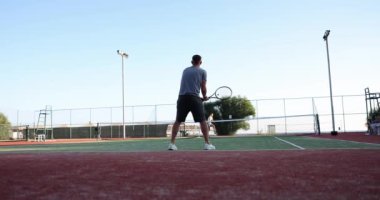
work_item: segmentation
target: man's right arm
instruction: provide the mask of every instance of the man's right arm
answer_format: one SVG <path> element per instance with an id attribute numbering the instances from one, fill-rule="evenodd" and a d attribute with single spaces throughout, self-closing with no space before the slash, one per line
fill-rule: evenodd
<path id="1" fill-rule="evenodd" d="M 203 98 L 203 100 L 208 100 L 207 93 L 206 81 L 204 79 L 201 84 L 201 90 Z"/>
<path id="2" fill-rule="evenodd" d="M 203 101 L 207 101 L 208 100 L 207 93 L 207 89 L 206 85 L 207 79 L 207 73 L 204 69 L 203 71 L 202 78 L 201 86 L 201 90 L 203 98 Z"/>

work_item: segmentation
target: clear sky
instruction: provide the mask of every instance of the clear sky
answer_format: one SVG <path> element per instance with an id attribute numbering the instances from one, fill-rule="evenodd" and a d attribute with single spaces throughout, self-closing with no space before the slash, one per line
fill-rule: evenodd
<path id="1" fill-rule="evenodd" d="M 121 59 L 115 51 L 119 49 L 126 51 L 130 56 L 125 64 L 126 105 L 176 103 L 182 70 L 189 65 L 192 54 L 199 54 L 203 56 L 203 66 L 208 71 L 208 87 L 210 92 L 219 86 L 226 85 L 230 86 L 236 95 L 246 96 L 250 99 L 314 96 L 329 96 L 329 90 L 325 41 L 321 38 L 327 28 L 331 30 L 329 42 L 334 94 L 363 94 L 365 86 L 380 92 L 380 1 L 374 0 L 291 0 L 287 1 L 277 0 L 196 0 L 190 1 L 158 0 L 2 0 L 0 6 L 0 111 L 15 110 L 35 110 L 51 104 L 54 108 L 68 108 L 110 106 L 121 106 Z"/>

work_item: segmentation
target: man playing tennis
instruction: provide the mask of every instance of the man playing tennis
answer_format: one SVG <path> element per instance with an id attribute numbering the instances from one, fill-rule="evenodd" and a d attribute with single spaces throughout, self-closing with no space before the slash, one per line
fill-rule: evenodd
<path id="1" fill-rule="evenodd" d="M 216 132 L 216 128 L 214 124 L 213 123 L 214 119 L 213 118 L 213 113 L 211 113 L 208 118 L 207 120 L 208 128 L 209 126 L 209 131 L 211 131 L 211 126 L 213 129 L 215 134 Z"/>
<path id="2" fill-rule="evenodd" d="M 175 143 L 176 136 L 179 130 L 180 124 L 185 121 L 187 116 L 190 111 L 193 116 L 195 122 L 199 122 L 203 136 L 205 141 L 204 150 L 214 150 L 216 146 L 210 144 L 208 135 L 209 133 L 209 128 L 208 128 L 204 112 L 203 101 L 208 100 L 207 93 L 206 83 L 207 79 L 207 72 L 203 69 L 199 68 L 202 63 L 202 59 L 200 55 L 194 55 L 192 58 L 192 66 L 185 69 L 182 74 L 181 83 L 178 100 L 177 101 L 177 109 L 176 120 L 173 126 L 172 131 L 171 143 L 169 145 L 168 150 L 177 150 Z M 199 98 L 199 94 L 201 90 L 203 98 Z"/>

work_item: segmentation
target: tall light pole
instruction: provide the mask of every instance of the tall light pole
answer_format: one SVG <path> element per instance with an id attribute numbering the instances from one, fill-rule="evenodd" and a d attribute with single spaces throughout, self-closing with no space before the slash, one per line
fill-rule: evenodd
<path id="1" fill-rule="evenodd" d="M 329 82 L 330 92 L 331 111 L 332 115 L 332 124 L 333 130 L 331 131 L 331 135 L 337 135 L 337 131 L 335 129 L 335 125 L 334 108 L 333 103 L 332 86 L 331 76 L 330 63 L 329 54 L 328 41 L 328 37 L 330 33 L 330 30 L 326 30 L 324 34 L 323 38 L 326 42 L 327 57 L 328 65 Z"/>
<path id="2" fill-rule="evenodd" d="M 124 99 L 125 94 L 124 85 L 124 58 L 128 58 L 128 54 L 120 50 L 117 50 L 117 53 L 121 56 L 122 60 L 122 120 L 123 132 L 123 136 L 124 140 L 126 138 L 125 125 L 125 107 L 124 103 L 125 103 Z"/>

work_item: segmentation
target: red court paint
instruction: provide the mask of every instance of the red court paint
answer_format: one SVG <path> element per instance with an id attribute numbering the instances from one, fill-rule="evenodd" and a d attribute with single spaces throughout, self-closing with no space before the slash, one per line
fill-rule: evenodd
<path id="1" fill-rule="evenodd" d="M 204 151 L 186 152 L 115 153 L 52 153 L 30 154 L 0 154 L 0 199 L 148 199 L 318 199 L 380 199 L 380 150 L 289 150 L 287 151 L 232 151 L 228 152 L 220 151 L 208 152 Z"/>
<path id="2" fill-rule="evenodd" d="M 23 140 L 5 141 L 0 141 L 0 146 L 9 146 L 28 145 L 34 145 L 53 144 L 58 144 L 73 143 L 77 143 L 96 142 L 107 141 L 111 140 L 113 141 L 122 140 L 126 141 L 131 140 L 142 140 L 145 138 L 126 138 L 128 139 L 119 138 L 105 139 L 99 140 L 91 138 L 85 138 L 81 139 L 49 139 L 44 142 L 38 142 L 33 140 L 27 141 Z"/>

